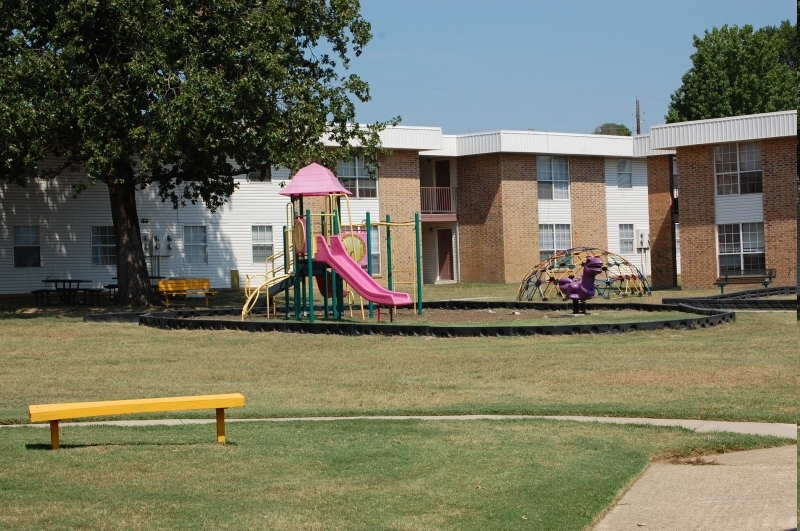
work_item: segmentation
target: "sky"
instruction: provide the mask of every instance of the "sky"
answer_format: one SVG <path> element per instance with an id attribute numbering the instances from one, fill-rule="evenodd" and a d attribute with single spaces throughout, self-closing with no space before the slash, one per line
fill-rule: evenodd
<path id="1" fill-rule="evenodd" d="M 692 37 L 714 27 L 751 24 L 756 28 L 796 19 L 796 0 L 636 0 L 569 1 L 515 0 L 362 0 L 362 14 L 372 26 L 373 38 L 360 57 L 353 59 L 350 70 L 370 84 L 372 101 L 356 104 L 358 122 L 371 123 L 401 116 L 401 125 L 441 127 L 445 135 L 505 129 L 576 133 L 590 133 L 603 122 L 622 123 L 635 132 L 635 100 L 640 99 L 643 135 L 651 125 L 663 124 L 671 94 L 681 86 L 681 78 L 691 67 Z"/>

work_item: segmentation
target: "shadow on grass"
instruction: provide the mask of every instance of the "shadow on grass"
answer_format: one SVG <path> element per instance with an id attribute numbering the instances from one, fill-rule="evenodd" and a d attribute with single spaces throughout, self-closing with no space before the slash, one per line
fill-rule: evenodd
<path id="1" fill-rule="evenodd" d="M 128 442 L 126 443 L 102 443 L 80 444 L 61 444 L 58 450 L 63 450 L 89 448 L 122 447 L 190 447 L 194 446 L 203 447 L 211 445 L 219 445 L 215 442 L 176 442 L 172 443 L 156 442 Z M 46 450 L 52 450 L 50 444 L 42 443 L 25 443 L 26 450 L 33 450 L 37 451 Z M 235 442 L 229 441 L 221 447 L 237 447 Z"/>

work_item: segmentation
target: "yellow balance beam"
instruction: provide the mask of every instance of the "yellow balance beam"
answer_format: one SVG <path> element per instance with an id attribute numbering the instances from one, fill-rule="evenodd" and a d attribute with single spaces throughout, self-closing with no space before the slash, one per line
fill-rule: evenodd
<path id="1" fill-rule="evenodd" d="M 232 394 L 140 399 L 96 402 L 33 405 L 29 406 L 31 422 L 40 422 L 49 421 L 51 436 L 51 448 L 55 450 L 60 447 L 59 426 L 59 421 L 72 418 L 153 412 L 206 409 L 216 409 L 217 441 L 222 444 L 226 443 L 224 409 L 231 407 L 244 407 L 245 399 L 243 395 L 236 393 Z"/>
<path id="2" fill-rule="evenodd" d="M 42 422 L 87 417 L 154 412 L 206 409 L 221 409 L 233 407 L 243 407 L 245 403 L 244 395 L 237 393 L 230 394 L 138 399 L 110 401 L 30 405 L 29 410 L 31 422 Z"/>

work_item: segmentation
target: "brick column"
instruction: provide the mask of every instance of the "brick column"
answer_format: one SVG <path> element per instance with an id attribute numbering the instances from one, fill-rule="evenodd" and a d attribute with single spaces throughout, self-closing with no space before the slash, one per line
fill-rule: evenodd
<path id="1" fill-rule="evenodd" d="M 681 239 L 681 286 L 688 289 L 701 288 L 712 288 L 718 272 L 717 259 L 714 169 L 713 160 L 713 145 L 678 147 L 677 152 L 678 173 L 680 177 L 679 186 L 680 208 L 679 216 Z"/>
<path id="2" fill-rule="evenodd" d="M 605 162 L 603 157 L 583 157 L 571 156 L 569 160 L 571 210 L 572 224 L 572 247 L 595 247 L 603 249 L 608 248 L 605 178 Z"/>
<path id="3" fill-rule="evenodd" d="M 405 222 L 414 220 L 414 214 L 420 210 L 420 163 L 417 151 L 403 150 L 393 150 L 391 156 L 379 155 L 380 167 L 378 171 L 378 192 L 381 217 L 380 221 L 385 221 L 385 214 L 390 214 L 392 222 Z M 392 229 L 393 249 L 393 270 L 397 271 L 395 281 L 412 281 L 412 274 L 403 271 L 411 271 L 415 267 L 414 242 L 414 227 L 398 227 Z M 381 251 L 382 269 L 385 284 L 387 262 L 385 228 L 381 228 Z"/>
<path id="4" fill-rule="evenodd" d="M 500 159 L 500 169 L 502 196 L 502 242 L 504 261 L 504 272 L 502 282 L 521 282 L 523 278 L 538 262 L 539 233 L 538 228 L 538 192 L 535 155 L 501 154 Z"/>
<path id="5" fill-rule="evenodd" d="M 459 226 L 461 277 L 462 282 L 503 282 L 505 278 L 503 232 L 503 195 L 501 181 L 500 156 L 496 154 L 470 156 L 459 159 L 457 167 Z"/>
<path id="6" fill-rule="evenodd" d="M 797 190 L 796 186 L 797 158 L 797 137 L 783 137 L 761 140 L 763 193 L 764 227 L 766 264 L 768 268 L 774 268 L 778 271 L 773 285 L 797 285 Z"/>
<path id="7" fill-rule="evenodd" d="M 655 289 L 666 289 L 676 286 L 677 274 L 675 260 L 675 254 L 672 212 L 671 166 L 669 154 L 647 157 L 648 206 L 649 212 L 649 224 L 651 263 L 651 287 Z"/>

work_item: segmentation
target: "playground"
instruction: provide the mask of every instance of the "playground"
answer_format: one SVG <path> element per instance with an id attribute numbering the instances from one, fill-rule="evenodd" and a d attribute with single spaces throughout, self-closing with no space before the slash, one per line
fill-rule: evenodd
<path id="1" fill-rule="evenodd" d="M 209 309 L 196 302 L 177 302 L 168 309 L 110 314 L 103 308 L 50 310 L 0 302 L 0 336 L 5 352 L 0 362 L 0 423 L 15 427 L 0 428 L 0 527 L 19 529 L 63 528 L 400 529 L 589 529 L 652 462 L 695 462 L 721 453 L 788 445 L 794 441 L 779 436 L 697 431 L 667 426 L 617 425 L 531 418 L 540 415 L 739 421 L 764 425 L 796 423 L 796 345 L 794 312 L 780 311 L 797 293 L 774 288 L 760 293 L 652 292 L 641 274 L 597 250 L 575 249 L 535 266 L 521 284 L 433 286 L 422 292 L 418 219 L 355 224 L 339 215 L 351 211 L 341 190 L 319 194 L 325 206 L 314 213 L 301 190 L 290 186 L 284 249 L 267 260 L 264 274 L 245 278 L 245 292 L 220 292 Z M 228 433 L 213 439 L 212 411 L 127 410 L 115 420 L 144 421 L 140 426 L 66 426 L 60 449 L 52 452 L 47 430 L 29 426 L 28 405 L 222 394 L 247 397 L 226 413 Z M 384 231 L 389 265 L 385 287 L 371 278 L 371 231 Z M 404 257 L 391 241 L 403 231 L 406 245 Z M 329 173 L 314 168 L 310 175 L 332 185 Z M 732 311 L 760 304 L 771 311 Z M 438 420 L 407 419 L 401 416 L 427 416 Z M 442 419 L 447 415 L 465 416 L 470 420 Z M 394 259 L 412 267 L 392 268 Z"/>
<path id="2" fill-rule="evenodd" d="M 782 439 L 721 433 L 696 434 L 679 428 L 601 425 L 541 420 L 473 421 L 345 420 L 332 422 L 230 423 L 227 446 L 213 443 L 213 427 L 206 425 L 65 428 L 62 450 L 49 452 L 47 429 L 0 427 L 0 464 L 4 469 L 0 526 L 18 529 L 108 527 L 131 529 L 210 527 L 278 529 L 318 528 L 533 529 L 585 529 L 649 463 L 790 443 Z M 735 323 L 692 330 L 539 337 L 436 338 L 245 333 L 233 330 L 161 330 L 129 324 L 82 324 L 81 317 L 33 312 L 17 306 L 0 313 L 0 333 L 5 353 L 0 365 L 6 380 L 0 390 L 0 423 L 27 424 L 27 405 L 36 403 L 238 392 L 247 397 L 247 407 L 229 410 L 230 419 L 354 415 L 555 414 L 796 422 L 796 353 L 794 312 L 739 312 Z M 426 293 L 437 298 L 512 299 L 519 285 L 435 286 Z M 652 302 L 679 295 L 713 295 L 709 293 L 654 292 Z M 180 418 L 209 419 L 207 412 L 180 412 Z M 142 414 L 132 418 L 161 419 L 172 415 Z M 216 303 L 228 307 L 234 301 L 223 298 Z"/>

